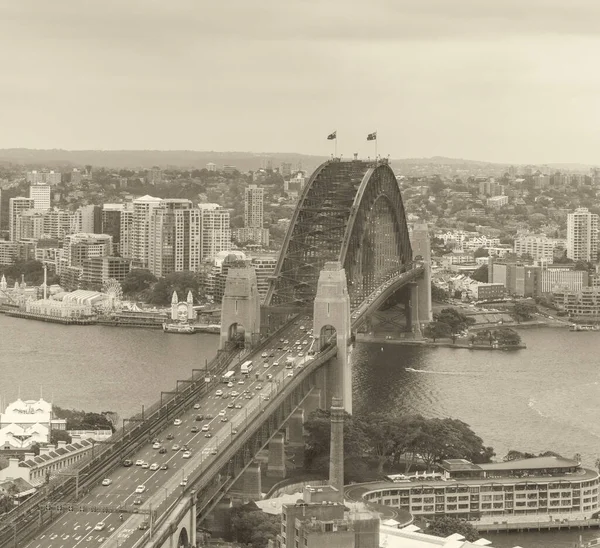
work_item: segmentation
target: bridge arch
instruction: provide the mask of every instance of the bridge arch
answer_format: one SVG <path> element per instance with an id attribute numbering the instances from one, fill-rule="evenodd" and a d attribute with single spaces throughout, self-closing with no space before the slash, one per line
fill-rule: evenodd
<path id="1" fill-rule="evenodd" d="M 243 344 L 245 340 L 245 327 L 242 323 L 238 322 L 232 322 L 227 329 L 227 342 L 234 342 L 239 344 Z"/>
<path id="2" fill-rule="evenodd" d="M 332 344 L 335 345 L 337 344 L 337 331 L 335 327 L 330 324 L 326 324 L 321 327 L 319 334 L 317 334 L 319 343 L 319 350 L 322 350 L 326 347 Z"/>
<path id="3" fill-rule="evenodd" d="M 346 269 L 351 302 L 354 306 L 388 276 L 403 270 L 412 260 L 412 251 L 401 193 L 395 175 L 387 162 L 344 161 L 333 159 L 321 165 L 313 174 L 303 191 L 288 230 L 265 303 L 272 306 L 296 305 L 310 307 L 314 298 L 320 271 L 327 262 L 337 261 Z"/>

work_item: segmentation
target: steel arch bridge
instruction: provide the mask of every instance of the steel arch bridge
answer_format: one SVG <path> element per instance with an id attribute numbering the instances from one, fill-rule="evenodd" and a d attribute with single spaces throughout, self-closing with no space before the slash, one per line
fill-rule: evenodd
<path id="1" fill-rule="evenodd" d="M 291 221 L 265 302 L 266 306 L 277 307 L 293 306 L 312 307 L 320 272 L 326 262 L 338 261 L 345 267 L 352 308 L 356 307 L 384 281 L 412 267 L 412 251 L 401 192 L 394 173 L 386 160 L 375 162 L 333 159 L 319 166 L 312 175 L 302 193 Z"/>

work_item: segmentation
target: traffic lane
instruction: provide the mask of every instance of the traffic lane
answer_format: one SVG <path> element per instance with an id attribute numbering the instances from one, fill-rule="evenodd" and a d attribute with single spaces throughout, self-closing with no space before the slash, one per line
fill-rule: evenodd
<path id="1" fill-rule="evenodd" d="M 127 502 L 134 494 L 135 487 L 141 483 L 147 484 L 148 480 L 146 476 L 147 471 L 138 467 L 120 467 L 116 469 L 116 478 L 114 473 L 109 476 L 114 481 L 107 491 L 105 487 L 99 487 L 103 491 L 92 492 L 81 500 L 78 504 L 93 504 L 102 501 L 106 506 L 109 501 L 111 504 Z M 87 519 L 84 523 L 78 512 L 68 515 L 64 522 L 58 521 L 58 527 L 71 527 L 75 528 L 88 527 L 93 531 L 92 523 Z M 165 461 L 155 459 L 155 452 L 149 444 L 131 456 L 132 460 L 142 459 L 148 462 L 156 461 L 160 464 Z M 198 441 L 197 447 L 200 451 L 209 444 L 210 440 L 197 435 L 187 439 L 188 446 Z M 210 422 L 211 426 L 220 419 L 216 418 L 223 401 L 214 401 L 208 405 L 215 416 Z M 152 476 L 154 480 L 150 482 L 150 486 L 158 488 L 168 481 L 169 477 L 160 478 L 155 471 Z M 193 420 L 198 411 L 192 408 L 185 411 L 182 416 L 188 426 Z M 178 427 L 168 426 L 160 432 L 163 437 L 171 433 L 176 437 Z M 179 454 L 174 454 L 173 459 L 174 468 L 186 469 L 182 459 L 178 459 Z M 218 421 L 215 435 L 225 428 L 227 424 Z M 249 390 L 254 389 L 259 382 L 255 381 L 248 385 Z M 202 403 L 210 400 L 206 394 L 198 400 Z M 275 342 L 267 348 L 275 350 L 277 343 Z M 255 359 L 259 359 L 261 353 L 256 353 Z M 110 518 L 104 520 L 108 527 Z M 267 370 L 272 369 L 272 364 Z M 250 401 L 245 399 L 240 402 Z M 297 335 L 295 330 L 293 336 Z M 235 399 L 241 400 L 239 396 Z"/>

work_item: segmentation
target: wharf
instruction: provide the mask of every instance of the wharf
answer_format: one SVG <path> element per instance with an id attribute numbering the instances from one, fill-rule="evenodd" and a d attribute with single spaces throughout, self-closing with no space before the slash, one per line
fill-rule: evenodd
<path id="1" fill-rule="evenodd" d="M 526 532 L 556 530 L 566 530 L 600 528 L 600 519 L 566 519 L 562 519 L 522 522 L 507 522 L 507 521 L 488 523 L 483 523 L 475 521 L 469 522 L 480 532 L 496 533 L 503 532 Z"/>
<path id="2" fill-rule="evenodd" d="M 57 323 L 65 325 L 94 325 L 98 322 L 96 316 L 83 318 L 69 317 L 58 317 L 45 315 L 17 310 L 4 310 L 5 315 L 12 317 L 42 321 L 52 323 Z"/>
<path id="3" fill-rule="evenodd" d="M 438 347 L 473 350 L 482 350 L 509 351 L 523 349 L 527 349 L 526 345 L 522 343 L 518 345 L 504 346 L 491 346 L 487 344 L 480 345 L 467 343 L 459 341 L 455 343 L 444 341 L 438 341 L 434 342 L 428 339 L 402 338 L 387 338 L 383 336 L 360 334 L 356 334 L 356 341 L 368 343 L 405 345 L 406 346 Z"/>

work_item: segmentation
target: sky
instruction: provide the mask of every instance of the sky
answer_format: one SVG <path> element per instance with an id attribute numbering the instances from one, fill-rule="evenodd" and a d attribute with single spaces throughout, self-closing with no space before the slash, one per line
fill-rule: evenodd
<path id="1" fill-rule="evenodd" d="M 399 158 L 441 156 L 507 163 L 600 163 L 600 32 L 600 2 L 594 0 L 251 0 L 0 0 L 0 148 L 135 149 L 289 152 L 328 155 L 335 149 L 326 136 L 336 129 L 338 154 L 374 155 L 374 143 L 365 141 L 367 133 L 378 131 L 378 154 Z"/>

